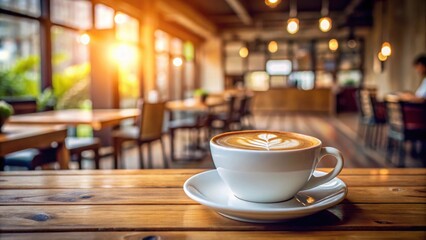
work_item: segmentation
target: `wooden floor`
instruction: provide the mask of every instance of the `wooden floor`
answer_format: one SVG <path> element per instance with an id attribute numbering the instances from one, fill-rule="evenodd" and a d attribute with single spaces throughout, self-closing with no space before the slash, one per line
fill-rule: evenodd
<path id="1" fill-rule="evenodd" d="M 372 168 L 395 167 L 395 165 L 386 162 L 384 146 L 375 150 L 365 147 L 364 143 L 358 138 L 356 133 L 357 127 L 357 114 L 343 114 L 333 117 L 327 115 L 321 114 L 291 113 L 269 112 L 255 113 L 255 125 L 256 129 L 278 130 L 296 132 L 313 136 L 318 138 L 323 141 L 323 146 L 329 146 L 337 148 L 342 152 L 345 158 L 345 168 Z M 208 152 L 201 160 L 183 161 L 178 161 L 171 163 L 171 168 L 189 168 L 198 169 L 215 168 Z M 135 147 L 131 147 L 125 151 L 124 156 L 125 168 L 130 169 L 139 169 L 138 155 Z M 179 131 L 177 135 L 176 147 L 177 155 L 181 155 L 183 151 L 188 152 L 184 147 L 188 141 L 188 133 L 184 131 Z M 156 142 L 153 147 L 154 168 L 163 168 L 162 158 L 160 145 Z M 106 157 L 101 160 L 101 169 L 112 169 L 112 157 Z M 407 153 L 406 167 L 423 167 L 420 161 L 411 159 Z M 326 157 L 320 164 L 321 167 L 332 167 L 334 164 L 334 159 Z M 168 136 L 165 136 L 166 149 L 168 157 L 170 153 L 170 149 Z M 84 168 L 93 168 L 94 164 L 90 161 L 83 161 Z"/>

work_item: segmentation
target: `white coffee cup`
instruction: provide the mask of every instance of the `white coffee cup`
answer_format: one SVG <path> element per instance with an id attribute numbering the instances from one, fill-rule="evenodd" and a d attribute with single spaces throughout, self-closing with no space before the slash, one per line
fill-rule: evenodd
<path id="1" fill-rule="evenodd" d="M 221 178 L 237 198 L 248 201 L 265 203 L 285 201 L 294 197 L 299 191 L 316 187 L 331 180 L 337 176 L 343 168 L 344 160 L 340 151 L 331 147 L 322 147 L 322 143 L 319 139 L 301 134 L 273 131 L 253 130 L 255 131 L 241 131 L 225 133 L 217 135 L 211 139 L 210 144 L 211 152 L 214 163 Z M 217 140 L 232 135 L 238 136 L 238 134 L 247 133 L 288 134 L 297 138 L 305 139 L 313 144 L 309 146 L 298 149 L 276 149 L 272 150 L 258 149 L 247 149 L 243 147 L 235 146 L 225 146 L 218 143 Z M 327 155 L 332 155 L 336 160 L 336 164 L 332 171 L 321 177 L 312 176 L 320 160 Z"/>

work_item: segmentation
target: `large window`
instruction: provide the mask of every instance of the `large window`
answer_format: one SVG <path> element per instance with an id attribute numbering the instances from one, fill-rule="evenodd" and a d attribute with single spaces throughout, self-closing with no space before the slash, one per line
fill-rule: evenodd
<path id="1" fill-rule="evenodd" d="M 91 12 L 91 3 L 87 1 L 51 0 L 51 7 L 52 11 L 51 20 L 54 25 L 51 27 L 52 51 L 52 69 L 53 71 L 52 82 L 54 93 L 57 99 L 56 108 L 60 109 L 75 108 L 86 108 L 91 106 L 90 101 L 90 74 L 89 51 L 88 44 L 90 40 L 89 35 L 84 34 L 84 30 L 91 28 L 92 23 Z M 57 26 L 54 24 L 62 24 Z"/>
<path id="2" fill-rule="evenodd" d="M 9 10 L 25 14 L 36 17 L 40 16 L 40 0 L 0 0 L 0 7 Z"/>
<path id="3" fill-rule="evenodd" d="M 155 35 L 156 67 L 156 85 L 162 99 L 167 99 L 172 100 L 192 97 L 195 86 L 195 46 L 189 41 L 184 41 L 181 39 L 171 36 L 167 33 L 160 30 L 156 30 Z"/>
<path id="4" fill-rule="evenodd" d="M 115 27 L 115 37 L 117 41 L 117 45 L 115 47 L 115 54 L 114 58 L 117 60 L 119 76 L 119 85 L 120 107 L 123 108 L 136 108 L 137 100 L 140 96 L 139 67 L 140 63 L 139 54 L 139 21 L 136 19 L 122 12 L 117 12 L 114 17 Z"/>
<path id="5" fill-rule="evenodd" d="M 90 74 L 89 51 L 88 46 L 80 40 L 81 34 L 75 31 L 65 28 L 57 26 L 53 26 L 51 30 L 52 38 L 52 67 L 53 71 L 52 82 L 55 95 L 57 98 L 57 103 L 56 107 L 59 109 L 74 108 L 84 108 L 89 105 L 90 107 L 90 95 L 89 91 L 90 81 Z"/>
<path id="6" fill-rule="evenodd" d="M 38 21 L 22 18 L 14 17 L 0 14 L 0 97 L 14 97 L 31 96 L 36 97 L 40 92 L 40 34 L 39 36 L 40 29 Z M 18 9 L 23 6 L 6 1 L 2 1 L 0 5 L 4 5 L 6 3 Z"/>

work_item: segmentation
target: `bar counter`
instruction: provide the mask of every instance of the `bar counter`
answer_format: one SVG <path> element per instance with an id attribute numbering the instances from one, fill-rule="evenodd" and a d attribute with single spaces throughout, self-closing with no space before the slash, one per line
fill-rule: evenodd
<path id="1" fill-rule="evenodd" d="M 272 89 L 265 91 L 256 91 L 255 93 L 254 107 L 253 105 L 254 110 L 283 111 L 289 112 L 293 111 L 312 112 L 320 112 L 333 114 L 335 110 L 335 97 L 330 88 L 321 88 L 309 90 L 303 90 L 295 88 L 278 88 L 276 89 Z"/>

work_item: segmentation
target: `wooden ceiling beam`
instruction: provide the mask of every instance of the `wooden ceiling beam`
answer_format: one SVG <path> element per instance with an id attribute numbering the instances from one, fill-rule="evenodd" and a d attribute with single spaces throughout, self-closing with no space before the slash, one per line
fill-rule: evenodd
<path id="1" fill-rule="evenodd" d="M 240 1 L 241 0 L 225 0 L 228 4 L 233 10 L 244 24 L 246 25 L 250 25 L 253 23 L 253 19 L 252 18 L 245 7 L 244 6 Z"/>

